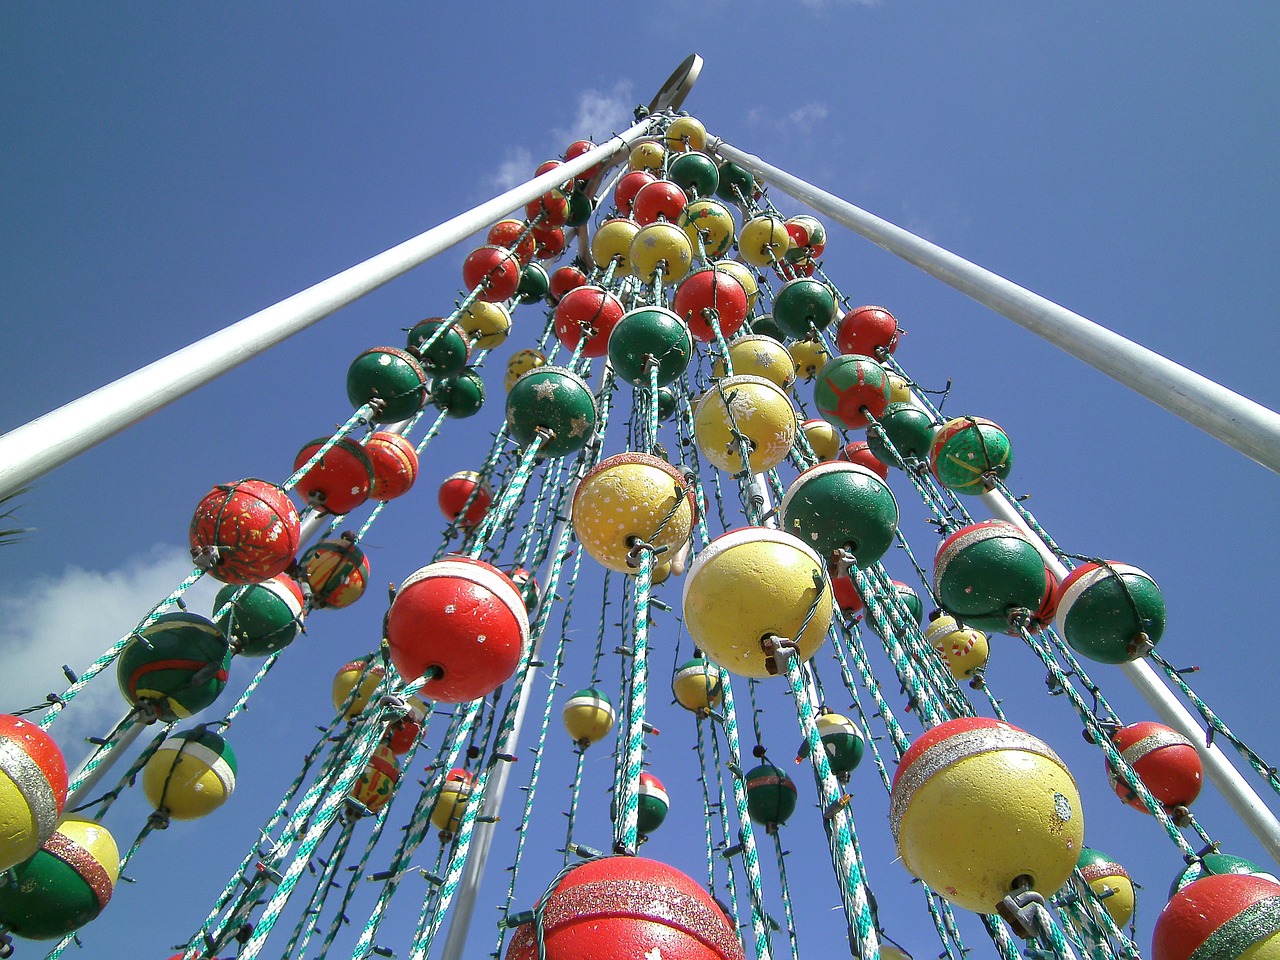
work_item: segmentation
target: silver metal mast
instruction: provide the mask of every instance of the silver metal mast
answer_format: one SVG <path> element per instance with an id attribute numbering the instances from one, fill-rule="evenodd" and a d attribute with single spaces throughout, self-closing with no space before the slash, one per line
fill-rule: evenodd
<path id="1" fill-rule="evenodd" d="M 17 428 L 0 437 L 0 497 L 7 496 L 78 455 L 444 251 L 511 211 L 601 162 L 607 161 L 649 131 L 655 121 L 648 117 L 594 149 L 574 159 L 391 248 Z"/>
<path id="2" fill-rule="evenodd" d="M 713 139 L 708 147 L 815 210 L 831 218 L 1132 389 L 1275 472 L 1280 472 L 1280 414 L 1037 294 L 724 142 Z"/>

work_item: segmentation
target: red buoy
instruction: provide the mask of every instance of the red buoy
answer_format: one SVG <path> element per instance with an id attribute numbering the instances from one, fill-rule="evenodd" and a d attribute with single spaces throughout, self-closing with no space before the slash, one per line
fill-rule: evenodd
<path id="1" fill-rule="evenodd" d="M 846 313 L 838 327 L 836 340 L 840 353 L 874 357 L 879 357 L 879 349 L 892 354 L 898 345 L 899 331 L 897 320 L 888 310 L 878 306 L 860 306 Z"/>
<path id="2" fill-rule="evenodd" d="M 494 245 L 484 245 L 471 252 L 464 261 L 462 270 L 464 284 L 469 291 L 480 285 L 479 299 L 491 302 L 505 301 L 515 295 L 520 280 L 521 262 L 513 251 Z"/>
<path id="3" fill-rule="evenodd" d="M 636 170 L 623 175 L 619 180 L 614 191 L 614 201 L 621 215 L 625 217 L 630 217 L 632 212 L 634 199 L 642 187 L 658 180 L 650 173 L 643 170 Z"/>
<path id="4" fill-rule="evenodd" d="M 581 353 L 587 357 L 596 358 L 604 356 L 607 352 L 609 336 L 624 313 L 623 305 L 615 295 L 597 286 L 580 286 L 567 293 L 560 301 L 555 311 L 555 334 L 564 346 L 571 350 L 575 349 L 585 334 L 587 340 Z"/>
<path id="5" fill-rule="evenodd" d="M 1199 794 L 1203 777 L 1202 762 L 1193 744 L 1184 735 L 1165 725 L 1149 721 L 1130 724 L 1115 731 L 1112 737 L 1116 747 L 1125 757 L 1154 798 L 1172 813 L 1176 807 L 1188 807 Z M 1143 812 L 1149 812 L 1141 800 L 1108 761 L 1107 767 L 1108 777 L 1116 793 L 1129 805 Z"/>
<path id="6" fill-rule="evenodd" d="M 372 466 L 373 478 L 370 495 L 374 500 L 385 501 L 394 499 L 408 492 L 416 481 L 419 465 L 417 454 L 413 444 L 401 435 L 383 431 L 376 431 L 367 438 L 364 448 Z"/>
<path id="7" fill-rule="evenodd" d="M 424 684 L 420 695 L 434 700 L 451 703 L 464 702 L 488 695 L 514 673 L 529 638 L 529 623 L 522 595 L 509 578 L 496 568 L 481 561 L 460 557 L 449 557 L 421 568 L 402 583 L 387 615 L 386 630 L 392 663 L 407 682 L 433 671 L 435 675 Z"/>
<path id="8" fill-rule="evenodd" d="M 728 271 L 713 267 L 692 272 L 680 283 L 671 307 L 687 324 L 693 336 L 701 342 L 714 342 L 716 338 L 711 323 L 712 317 L 716 319 L 722 336 L 727 339 L 735 334 L 745 323 L 748 309 L 748 298 L 741 282 Z"/>
<path id="9" fill-rule="evenodd" d="M 209 574 L 222 582 L 236 584 L 258 583 L 284 572 L 291 564 L 300 542 L 299 518 L 295 507 L 283 490 L 274 484 L 256 479 L 244 479 L 214 487 L 198 504 L 190 526 L 189 539 L 193 556 L 213 554 L 215 558 Z"/>
<path id="10" fill-rule="evenodd" d="M 658 180 L 646 184 L 636 193 L 632 206 L 632 217 L 641 227 L 660 220 L 676 222 L 688 203 L 688 198 L 681 188 L 669 180 Z"/>
<path id="11" fill-rule="evenodd" d="M 324 454 L 299 480 L 295 488 L 298 494 L 311 506 L 321 513 L 346 514 L 368 500 L 373 480 L 372 464 L 364 448 L 349 437 L 341 437 Z M 305 445 L 294 459 L 293 471 L 299 471 L 327 443 L 329 438 L 318 438 Z"/>
<path id="12" fill-rule="evenodd" d="M 473 471 L 460 471 L 453 474 L 442 483 L 438 493 L 438 503 L 446 518 L 462 527 L 472 527 L 480 522 L 485 516 L 493 498 L 493 492 L 488 483 L 480 479 L 480 475 Z M 465 516 L 461 513 L 466 508 Z"/>

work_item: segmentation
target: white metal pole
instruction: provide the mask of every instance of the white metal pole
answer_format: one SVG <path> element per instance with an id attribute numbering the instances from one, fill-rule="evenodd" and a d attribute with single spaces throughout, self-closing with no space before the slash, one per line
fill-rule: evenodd
<path id="1" fill-rule="evenodd" d="M 95 768 L 86 775 L 75 791 L 69 794 L 64 805 L 65 810 L 70 811 L 83 804 L 97 785 L 148 725 L 139 718 L 135 718 L 135 722 L 120 735 L 111 753 L 101 760 Z M 85 771 L 89 762 L 96 754 L 95 749 L 85 759 L 69 781 L 74 783 Z M 136 715 L 130 709 L 121 719 L 117 726 Z"/>
<path id="2" fill-rule="evenodd" d="M 741 166 L 819 212 L 831 218 L 1132 389 L 1272 470 L 1280 473 L 1280 414 L 1002 277 L 724 142 L 713 139 L 708 149 Z"/>
<path id="3" fill-rule="evenodd" d="M 1202 760 L 1206 775 L 1237 815 L 1254 835 L 1272 859 L 1280 864 L 1280 822 L 1217 744 L 1206 743 L 1206 733 L 1192 713 L 1178 700 L 1156 672 L 1144 659 L 1118 665 L 1121 671 L 1166 725 L 1175 729 L 1193 743 Z M 1008 501 L 996 491 L 988 491 L 980 498 L 994 517 L 1015 524 L 1026 533 L 1052 571 L 1061 581 L 1070 572 Z"/>
<path id="4" fill-rule="evenodd" d="M 646 118 L 591 151 L 333 276 L 17 428 L 0 437 L 0 497 L 11 494 L 74 457 L 449 248 L 518 207 L 524 205 L 564 181 L 617 154 L 650 129 L 654 118 Z"/>

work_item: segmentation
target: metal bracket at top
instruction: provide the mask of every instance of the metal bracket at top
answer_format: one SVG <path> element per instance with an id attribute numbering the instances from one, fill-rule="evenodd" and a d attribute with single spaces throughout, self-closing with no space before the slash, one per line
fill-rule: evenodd
<path id="1" fill-rule="evenodd" d="M 648 106 L 648 110 L 651 115 L 668 109 L 678 110 L 696 82 L 703 65 L 703 59 L 695 53 L 684 60 L 664 83 Z"/>

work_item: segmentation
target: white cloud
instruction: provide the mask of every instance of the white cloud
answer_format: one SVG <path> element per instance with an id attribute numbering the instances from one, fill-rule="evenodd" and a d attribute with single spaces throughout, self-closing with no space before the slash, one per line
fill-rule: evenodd
<path id="1" fill-rule="evenodd" d="M 579 95 L 577 112 L 571 127 L 557 133 L 565 142 L 559 147 L 560 151 L 574 140 L 587 138 L 597 143 L 632 125 L 635 102 L 633 96 L 633 83 L 628 80 L 618 80 L 610 91 L 586 90 Z"/>
<path id="2" fill-rule="evenodd" d="M 828 114 L 828 108 L 823 104 L 815 102 L 803 105 L 790 112 L 786 118 L 786 125 L 800 132 L 811 132 L 817 124 L 824 120 Z"/>
<path id="3" fill-rule="evenodd" d="M 132 628 L 191 572 L 192 566 L 187 550 L 163 544 L 130 559 L 114 570 L 98 571 L 69 566 L 60 576 L 8 584 L 0 594 L 0 663 L 4 663 L 5 701 L 0 708 L 9 711 L 42 702 L 48 692 L 61 692 L 69 685 L 60 668 L 65 664 L 78 673 Z M 78 695 L 50 730 L 67 754 L 68 765 L 75 766 L 87 751 L 80 737 L 105 734 L 128 708 L 117 688 L 114 666 L 110 666 Z M 206 578 L 189 590 L 184 599 L 192 611 L 208 617 L 218 584 Z"/>
<path id="4" fill-rule="evenodd" d="M 531 152 L 526 148 L 521 146 L 513 148 L 508 147 L 503 160 L 497 171 L 490 179 L 490 185 L 500 192 L 510 189 L 528 180 L 533 174 L 534 164 Z"/>
<path id="5" fill-rule="evenodd" d="M 633 112 L 636 105 L 633 96 L 633 83 L 628 80 L 620 80 L 607 91 L 588 89 L 579 94 L 575 116 L 567 127 L 552 129 L 548 142 L 535 145 L 546 157 L 560 156 L 569 143 L 579 139 L 590 139 L 594 142 L 599 143 L 633 124 Z M 488 177 L 484 185 L 488 188 L 504 191 L 520 184 L 532 177 L 536 165 L 531 150 L 526 146 L 507 147 L 502 162 L 495 173 Z"/>

